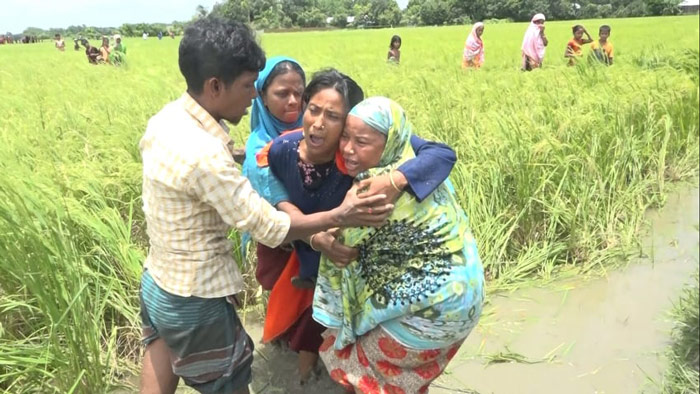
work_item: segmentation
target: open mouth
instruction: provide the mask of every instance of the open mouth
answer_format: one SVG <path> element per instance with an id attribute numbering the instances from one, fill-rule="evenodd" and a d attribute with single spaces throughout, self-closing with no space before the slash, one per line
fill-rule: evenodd
<path id="1" fill-rule="evenodd" d="M 345 166 L 348 171 L 353 173 L 358 172 L 359 167 L 360 163 L 354 160 L 349 159 L 345 157 L 344 158 Z"/>
<path id="2" fill-rule="evenodd" d="M 309 144 L 313 146 L 314 147 L 322 147 L 325 141 L 325 138 L 312 134 L 310 134 L 308 140 Z"/>

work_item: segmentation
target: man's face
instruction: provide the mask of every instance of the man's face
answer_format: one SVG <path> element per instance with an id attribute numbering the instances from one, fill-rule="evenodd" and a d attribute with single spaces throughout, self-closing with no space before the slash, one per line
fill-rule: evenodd
<path id="1" fill-rule="evenodd" d="M 219 112 L 221 117 L 234 125 L 239 123 L 243 116 L 247 114 L 247 108 L 252 105 L 252 100 L 258 95 L 254 84 L 258 76 L 258 72 L 245 71 L 240 75 L 231 83 L 227 85 L 222 83 L 223 87 L 217 96 Z"/>

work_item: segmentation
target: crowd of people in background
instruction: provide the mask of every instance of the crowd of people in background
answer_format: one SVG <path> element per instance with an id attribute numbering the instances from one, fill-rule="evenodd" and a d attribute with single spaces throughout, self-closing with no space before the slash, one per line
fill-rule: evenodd
<path id="1" fill-rule="evenodd" d="M 568 66 L 575 66 L 584 55 L 583 50 L 584 45 L 590 44 L 590 58 L 607 65 L 612 65 L 614 54 L 613 44 L 609 40 L 612 28 L 608 25 L 599 26 L 599 39 L 594 40 L 584 26 L 577 24 L 572 27 L 573 36 L 568 42 L 564 53 Z M 531 21 L 524 35 L 521 47 L 522 62 L 520 68 L 524 71 L 531 71 L 542 66 L 549 41 L 545 33 L 545 14 L 538 13 L 532 17 Z M 74 39 L 74 48 L 77 52 L 83 45 L 89 64 L 107 64 L 120 65 L 126 62 L 126 47 L 121 41 L 120 34 L 114 34 L 114 46 L 110 48 L 109 37 L 103 35 L 102 44 L 99 48 L 91 46 L 87 39 L 80 36 Z M 462 60 L 462 69 L 479 69 L 485 64 L 485 46 L 482 38 L 485 28 L 484 22 L 477 22 L 471 28 L 464 45 Z M 400 49 L 402 44 L 401 37 L 397 35 L 392 35 L 386 59 L 388 63 L 399 65 L 401 56 Z M 55 34 L 55 47 L 61 52 L 65 51 L 65 43 L 60 34 Z M 0 35 L 0 44 L 13 43 L 14 39 L 11 33 Z M 36 36 L 24 36 L 19 42 L 26 43 L 41 42 Z M 157 36 L 158 40 L 162 40 L 165 35 L 162 31 L 158 31 Z M 142 40 L 148 40 L 149 34 L 145 30 L 142 35 Z M 166 33 L 172 39 L 176 38 L 174 32 L 170 30 Z"/>
<path id="2" fill-rule="evenodd" d="M 112 37 L 112 45 L 110 42 L 110 37 L 103 35 L 100 47 L 93 46 L 87 38 L 80 36 L 73 39 L 75 51 L 80 51 L 82 46 L 85 50 L 85 54 L 90 64 L 109 64 L 117 66 L 126 64 L 126 56 L 127 50 L 120 34 L 114 34 Z M 54 47 L 61 52 L 65 52 L 66 44 L 61 34 L 56 33 L 54 37 Z M 12 37 L 9 34 L 0 36 L 0 44 L 7 42 L 6 37 Z M 168 34 L 173 40 L 175 37 L 174 32 L 168 30 Z M 148 39 L 148 32 L 143 32 L 143 39 Z M 158 32 L 158 37 L 160 40 L 164 36 L 162 32 Z"/>
<path id="3" fill-rule="evenodd" d="M 573 37 L 567 44 L 564 55 L 569 66 L 575 66 L 583 56 L 583 45 L 591 44 L 590 58 L 601 62 L 607 65 L 612 65 L 614 52 L 612 43 L 608 40 L 612 28 L 608 25 L 600 25 L 598 41 L 592 38 L 584 26 L 577 24 L 572 27 Z M 545 34 L 545 14 L 538 13 L 532 17 L 531 21 L 525 33 L 521 47 L 522 57 L 521 69 L 526 72 L 542 67 L 549 40 Z M 485 25 L 481 22 L 474 24 L 465 42 L 461 67 L 478 69 L 485 63 L 485 50 L 482 38 Z"/>
<path id="4" fill-rule="evenodd" d="M 80 37 L 74 40 L 74 48 L 77 52 L 82 44 L 85 49 L 85 54 L 89 63 L 94 65 L 101 64 L 109 64 L 117 66 L 125 64 L 126 60 L 126 47 L 118 33 L 113 36 L 114 45 L 110 47 L 110 41 L 109 37 L 103 36 L 100 48 L 91 45 L 88 39 Z M 65 45 L 59 34 L 56 34 L 56 41 L 55 45 L 59 50 L 64 51 Z"/>
<path id="5" fill-rule="evenodd" d="M 607 65 L 612 65 L 614 52 L 612 43 L 608 40 L 612 28 L 608 25 L 600 25 L 598 41 L 593 39 L 584 26 L 577 24 L 572 27 L 573 37 L 567 44 L 564 55 L 569 66 L 575 66 L 583 56 L 583 45 L 591 44 L 590 58 Z M 540 13 L 533 16 L 524 36 L 521 47 L 521 54 L 522 58 L 521 67 L 522 71 L 530 71 L 542 67 L 549 40 L 545 34 L 545 15 Z M 462 60 L 462 69 L 479 69 L 485 64 L 485 46 L 482 38 L 485 28 L 484 22 L 477 22 L 472 26 L 464 45 Z M 393 35 L 391 39 L 386 62 L 393 64 L 400 64 L 401 36 Z"/>
<path id="6" fill-rule="evenodd" d="M 43 42 L 43 38 L 39 36 L 33 35 L 24 35 L 16 36 L 9 32 L 5 34 L 0 34 L 0 45 L 9 44 L 21 43 L 25 44 L 32 43 L 38 43 Z"/>

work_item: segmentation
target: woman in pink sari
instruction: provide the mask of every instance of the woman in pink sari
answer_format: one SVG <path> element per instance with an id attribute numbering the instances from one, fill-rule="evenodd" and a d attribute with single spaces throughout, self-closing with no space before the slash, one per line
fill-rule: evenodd
<path id="1" fill-rule="evenodd" d="M 522 71 L 530 71 L 533 69 L 541 67 L 548 41 L 544 33 L 545 27 L 544 25 L 545 17 L 542 13 L 534 15 L 524 37 L 522 44 Z"/>
<path id="2" fill-rule="evenodd" d="M 471 32 L 467 38 L 464 49 L 463 56 L 462 68 L 480 68 L 484 62 L 484 46 L 481 37 L 484 30 L 484 25 L 481 21 L 473 25 Z"/>

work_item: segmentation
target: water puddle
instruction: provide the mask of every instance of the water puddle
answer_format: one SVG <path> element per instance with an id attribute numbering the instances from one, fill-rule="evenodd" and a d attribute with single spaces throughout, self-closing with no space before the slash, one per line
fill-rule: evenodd
<path id="1" fill-rule="evenodd" d="M 544 289 L 527 289 L 494 297 L 483 323 L 468 339 L 444 375 L 430 393 L 447 393 L 467 388 L 482 393 L 637 393 L 641 391 L 658 392 L 648 381 L 647 376 L 659 382 L 664 369 L 663 354 L 667 348 L 671 323 L 666 314 L 698 266 L 698 188 L 672 194 L 661 211 L 650 211 L 647 217 L 651 224 L 651 232 L 642 242 L 646 256 L 635 260 L 625 269 L 608 273 L 607 277 L 583 282 L 570 281 L 557 283 Z"/>
<path id="2" fill-rule="evenodd" d="M 613 393 L 618 394 L 659 391 L 648 383 L 647 377 L 659 381 L 664 369 L 663 354 L 667 348 L 671 323 L 666 314 L 698 266 L 698 206 L 699 198 L 698 187 L 693 187 L 671 195 L 661 211 L 650 211 L 647 217 L 651 224 L 650 234 L 643 240 L 644 257 L 633 260 L 627 268 L 609 273 L 606 277 L 586 281 L 567 280 L 539 288 L 523 289 L 510 294 L 495 295 L 486 309 L 486 316 L 448 367 L 447 372 L 431 386 L 431 393 L 477 392 L 482 393 Z M 318 380 L 300 388 L 296 375 L 296 354 L 273 346 L 257 344 L 252 393 L 290 393 L 327 394 L 344 393 L 323 372 Z M 261 338 L 261 328 L 257 318 L 248 314 L 244 325 L 256 342 Z M 190 393 L 184 388 L 177 393 Z"/>

